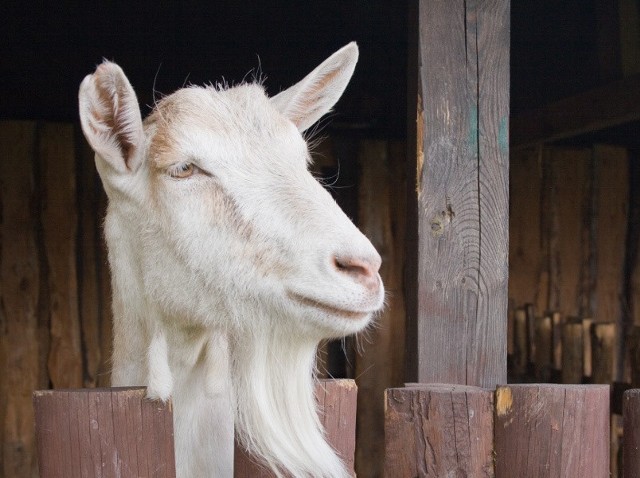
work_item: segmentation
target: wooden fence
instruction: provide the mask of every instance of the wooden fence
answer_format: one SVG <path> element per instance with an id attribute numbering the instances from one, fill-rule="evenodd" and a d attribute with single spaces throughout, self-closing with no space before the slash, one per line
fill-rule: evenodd
<path id="1" fill-rule="evenodd" d="M 404 387 L 387 390 L 384 397 L 385 415 L 384 457 L 385 477 L 410 478 L 418 476 L 461 476 L 509 478 L 516 476 L 546 478 L 609 477 L 610 386 L 606 385 L 519 384 L 500 386 L 492 390 L 468 386 L 436 384 L 409 384 Z M 171 478 L 175 477 L 173 448 L 172 407 L 144 399 L 144 388 L 131 389 L 94 389 L 36 392 L 34 399 L 37 423 L 37 437 L 41 477 L 68 476 L 88 477 L 121 476 Z M 356 386 L 350 380 L 328 380 L 319 384 L 317 392 L 328 439 L 353 472 L 355 445 Z M 637 477 L 640 470 L 640 390 L 634 389 L 624 393 L 624 420 L 628 433 L 624 442 L 625 477 Z M 269 478 L 274 476 L 236 446 L 235 478 Z"/>

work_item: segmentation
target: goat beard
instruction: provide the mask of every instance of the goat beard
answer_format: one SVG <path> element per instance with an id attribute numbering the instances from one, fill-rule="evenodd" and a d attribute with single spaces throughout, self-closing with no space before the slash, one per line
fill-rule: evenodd
<path id="1" fill-rule="evenodd" d="M 343 463 L 325 439 L 324 432 L 319 420 L 315 392 L 315 361 L 318 338 L 305 337 L 292 327 L 286 330 L 282 323 L 276 324 L 268 320 L 263 326 L 257 326 L 240 334 L 230 334 L 229 343 L 231 380 L 234 393 L 236 436 L 242 446 L 252 455 L 269 467 L 277 477 L 289 476 L 327 478 L 341 478 L 350 476 Z"/>

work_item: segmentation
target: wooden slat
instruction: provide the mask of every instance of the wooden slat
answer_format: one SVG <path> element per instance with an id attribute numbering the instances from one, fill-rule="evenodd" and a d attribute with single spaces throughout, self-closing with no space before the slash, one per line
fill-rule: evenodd
<path id="1" fill-rule="evenodd" d="M 511 119 L 511 141 L 514 149 L 526 147 L 542 142 L 549 142 L 600 130 L 640 119 L 640 76 L 633 76 L 547 105 L 539 109 L 523 113 Z"/>
<path id="2" fill-rule="evenodd" d="M 623 409 L 624 433 L 623 450 L 624 478 L 636 478 L 640 472 L 640 389 L 632 389 L 624 392 L 623 399 Z"/>
<path id="3" fill-rule="evenodd" d="M 527 372 L 528 356 L 528 349 L 527 318 L 525 308 L 520 308 L 515 311 L 514 322 L 514 356 L 513 360 L 514 368 L 514 374 L 517 376 L 522 376 Z"/>
<path id="4" fill-rule="evenodd" d="M 40 130 L 39 145 L 42 197 L 41 208 L 44 251 L 47 264 L 50 317 L 51 348 L 48 360 L 48 367 L 52 384 L 57 388 L 82 387 L 82 357 L 80 339 L 80 327 L 78 313 L 78 293 L 77 289 L 76 248 L 77 220 L 74 134 L 72 125 L 46 123 Z"/>
<path id="5" fill-rule="evenodd" d="M 348 469 L 355 476 L 354 466 L 355 456 L 355 435 L 356 411 L 358 390 L 353 380 L 341 379 L 337 380 L 320 380 L 316 386 L 315 392 L 320 412 L 320 420 L 325 430 L 328 443 L 335 449 L 344 462 Z M 271 478 L 276 476 L 263 465 L 258 463 L 255 458 L 250 455 L 236 442 L 234 462 L 234 478 Z"/>
<path id="6" fill-rule="evenodd" d="M 597 233 L 595 240 L 596 261 L 595 302 L 593 317 L 597 322 L 617 322 L 618 342 L 622 346 L 622 332 L 624 327 L 623 306 L 622 298 L 624 294 L 626 250 L 624 246 L 627 236 L 629 193 L 629 156 L 626 149 L 612 146 L 597 145 L 593 148 L 595 172 L 597 178 L 594 193 L 597 203 L 594 209 Z M 622 378 L 622 352 L 620 348 L 613 357 L 613 378 L 618 379 Z"/>
<path id="7" fill-rule="evenodd" d="M 587 149 L 559 148 L 549 148 L 545 167 L 549 169 L 550 183 L 547 193 L 549 197 L 549 208 L 551 219 L 549 235 L 550 287 L 549 309 L 558 310 L 569 316 L 579 316 L 590 315 L 591 312 L 581 307 L 583 294 L 583 278 L 589 277 L 589 262 L 585 260 L 589 251 L 589 223 L 585 219 L 589 210 L 590 196 L 589 192 L 591 151 Z"/>
<path id="8" fill-rule="evenodd" d="M 510 171 L 509 250 L 509 300 L 516 308 L 532 301 L 537 311 L 543 312 L 548 309 L 548 267 L 543 246 L 541 221 L 543 217 L 541 213 L 542 201 L 542 151 L 538 147 L 512 153 Z"/>
<path id="9" fill-rule="evenodd" d="M 562 340 L 563 344 L 562 353 L 562 382 L 566 384 L 578 384 L 582 382 L 584 367 L 583 363 L 584 341 L 584 328 L 581 320 L 575 318 L 566 321 L 563 325 L 562 332 Z"/>
<path id="10" fill-rule="evenodd" d="M 535 372 L 536 380 L 542 382 L 548 382 L 551 380 L 552 362 L 552 320 L 550 316 L 536 317 L 535 322 L 535 340 L 536 344 L 535 351 Z"/>
<path id="11" fill-rule="evenodd" d="M 495 450 L 496 478 L 528 477 L 545 478 L 582 478 L 586 476 L 601 477 L 609 476 L 609 387 L 604 385 L 584 385 L 522 384 L 497 387 L 496 395 Z"/>
<path id="12" fill-rule="evenodd" d="M 94 164 L 94 153 L 84 139 L 78 128 L 75 132 L 77 179 L 78 186 L 77 190 L 79 208 L 78 209 L 78 265 L 79 318 L 81 323 L 83 360 L 84 370 L 83 387 L 96 387 L 104 359 L 101 353 L 101 325 L 100 296 L 99 292 L 97 252 L 101 239 L 100 231 L 102 219 L 98 214 L 98 198 L 102 187 L 99 181 Z"/>
<path id="13" fill-rule="evenodd" d="M 105 389 L 48 390 L 35 392 L 34 397 L 40 478 L 65 476 L 70 478 L 92 476 L 98 478 L 119 477 L 124 478 L 133 477 L 175 478 L 175 460 L 174 456 L 172 410 L 170 404 L 145 399 L 145 388 L 115 388 Z"/>
<path id="14" fill-rule="evenodd" d="M 412 478 L 418 476 L 493 476 L 493 392 L 475 387 L 447 385 L 417 385 L 387 390 L 385 394 L 385 476 L 397 478 Z"/>
<path id="15" fill-rule="evenodd" d="M 33 430 L 33 410 L 30 403 L 31 391 L 46 384 L 40 383 L 42 374 L 46 379 L 46 371 L 39 357 L 40 352 L 38 306 L 39 300 L 40 278 L 36 233 L 35 187 L 34 182 L 35 124 L 30 122 L 0 122 L 0 157 L 2 161 L 2 173 L 0 177 L 0 285 L 0 444 L 2 448 L 0 455 L 0 476 L 13 477 L 31 476 L 35 463 L 35 446 Z"/>
<path id="16" fill-rule="evenodd" d="M 406 197 L 402 171 L 404 164 L 400 160 L 403 156 L 391 158 L 388 142 L 364 140 L 361 145 L 359 153 L 360 172 L 359 191 L 359 210 L 358 225 L 382 256 L 381 276 L 388 294 L 387 305 L 383 313 L 376 318 L 376 326 L 367 333 L 367 338 L 361 342 L 360 351 L 356 356 L 356 365 L 355 369 L 359 391 L 357 425 L 358 434 L 357 465 L 358 474 L 362 476 L 381 476 L 384 454 L 384 442 L 378 438 L 384 434 L 384 404 L 381 399 L 385 389 L 403 384 L 404 366 L 404 334 L 405 316 L 403 290 L 404 211 L 396 199 Z"/>
<path id="17" fill-rule="evenodd" d="M 488 0 L 480 2 L 421 0 L 418 7 L 416 36 L 409 41 L 418 45 L 409 75 L 418 86 L 415 92 L 418 116 L 410 119 L 410 135 L 414 135 L 410 149 L 410 170 L 415 176 L 415 187 L 409 187 L 411 194 L 409 223 L 417 226 L 410 233 L 408 265 L 415 262 L 417 269 L 409 269 L 408 283 L 418 285 L 407 294 L 410 342 L 407 348 L 409 369 L 407 378 L 412 381 L 457 383 L 490 387 L 506 380 L 506 328 L 508 261 L 508 175 L 509 0 Z"/>
<path id="18" fill-rule="evenodd" d="M 615 322 L 600 322 L 592 325 L 590 338 L 593 364 L 592 382 L 600 384 L 609 384 L 613 383 L 615 375 L 616 352 L 617 326 Z"/>

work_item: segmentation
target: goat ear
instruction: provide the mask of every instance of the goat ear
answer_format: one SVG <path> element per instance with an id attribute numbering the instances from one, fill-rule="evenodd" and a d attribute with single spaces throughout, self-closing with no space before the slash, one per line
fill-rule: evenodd
<path id="1" fill-rule="evenodd" d="M 81 125 L 86 138 L 96 153 L 116 171 L 122 173 L 136 171 L 140 164 L 144 140 L 142 120 L 137 98 L 133 89 L 121 68 L 114 63 L 103 61 L 93 74 L 86 76 L 81 84 L 79 92 L 79 105 Z"/>
<path id="2" fill-rule="evenodd" d="M 359 51 L 355 42 L 351 42 L 333 54 L 297 84 L 271 98 L 271 102 L 281 113 L 287 117 L 297 126 L 300 131 L 305 131 L 324 115 L 329 112 L 341 96 L 353 74 L 358 59 Z"/>

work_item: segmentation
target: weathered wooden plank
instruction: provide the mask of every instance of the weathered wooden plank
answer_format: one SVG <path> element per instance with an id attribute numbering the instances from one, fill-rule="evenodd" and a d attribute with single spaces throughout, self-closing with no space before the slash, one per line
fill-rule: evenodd
<path id="1" fill-rule="evenodd" d="M 596 275 L 594 295 L 595 301 L 593 316 L 596 321 L 613 322 L 617 323 L 617 343 L 622 346 L 624 323 L 623 305 L 626 252 L 624 245 L 627 239 L 629 192 L 629 156 L 626 149 L 612 146 L 596 145 L 593 149 L 594 164 L 596 179 L 594 195 L 596 201 L 595 214 L 596 227 L 595 248 L 595 265 Z M 622 378 L 623 361 L 622 348 L 618 348 L 614 356 L 613 370 L 615 379 Z"/>
<path id="2" fill-rule="evenodd" d="M 387 390 L 385 394 L 385 477 L 410 478 L 418 476 L 459 476 L 488 477 L 493 476 L 493 392 L 475 387 L 431 384 L 427 385 L 416 384 L 408 387 Z"/>
<path id="3" fill-rule="evenodd" d="M 562 330 L 562 340 L 563 344 L 562 353 L 562 382 L 566 384 L 577 384 L 582 383 L 584 368 L 583 362 L 584 344 L 584 330 L 582 320 L 575 318 L 567 320 L 563 325 Z"/>
<path id="4" fill-rule="evenodd" d="M 395 198 L 406 197 L 402 171 L 404 165 L 399 157 L 391 158 L 389 144 L 385 141 L 364 140 L 361 145 L 359 155 L 360 168 L 358 225 L 382 256 L 381 276 L 388 292 L 387 305 L 383 313 L 376 318 L 376 326 L 367 333 L 367 338 L 361 343 L 359 352 L 356 357 L 355 374 L 360 392 L 358 396 L 358 413 L 357 417 L 358 445 L 356 461 L 358 474 L 362 476 L 381 476 L 384 456 L 384 442 L 378 438 L 384 434 L 384 404 L 381 399 L 385 389 L 403 384 L 404 364 L 404 334 L 405 316 L 403 290 L 404 211 Z"/>
<path id="5" fill-rule="evenodd" d="M 339 379 L 337 380 L 321 380 L 317 383 L 315 392 L 318 403 L 320 421 L 325 430 L 327 441 L 337 452 L 354 476 L 356 412 L 358 390 L 353 380 Z M 236 441 L 234 463 L 234 478 L 271 478 L 275 476 L 272 472 L 250 455 Z"/>
<path id="6" fill-rule="evenodd" d="M 416 67 L 410 70 L 410 80 L 417 82 L 418 119 L 410 118 L 413 150 L 408 154 L 415 179 L 415 196 L 411 187 L 409 224 L 416 224 L 417 229 L 409 233 L 412 254 L 407 263 L 415 262 L 417 269 L 409 270 L 408 283 L 417 283 L 416 287 L 408 291 L 407 301 L 409 320 L 408 379 L 420 382 L 464 383 L 489 387 L 506 380 L 506 331 L 508 256 L 508 127 L 509 0 L 488 0 L 480 2 L 421 0 L 418 7 L 416 36 L 409 41 L 418 44 Z"/>
<path id="7" fill-rule="evenodd" d="M 497 478 L 526 477 L 549 478 L 581 478 L 586 476 L 601 477 L 609 476 L 609 387 L 605 385 L 582 385 L 522 384 L 497 387 L 496 396 L 495 433 L 495 462 Z"/>
<path id="8" fill-rule="evenodd" d="M 535 376 L 537 381 L 544 382 L 549 382 L 551 378 L 552 364 L 552 319 L 549 315 L 542 317 L 536 317 L 535 322 L 535 340 L 536 344 L 535 351 Z"/>
<path id="9" fill-rule="evenodd" d="M 609 384 L 613 383 L 615 375 L 617 329 L 616 322 L 600 322 L 592 324 L 590 337 L 593 366 L 592 375 L 592 382 L 599 384 Z"/>
<path id="10" fill-rule="evenodd" d="M 513 356 L 514 374 L 517 376 L 522 376 L 527 372 L 528 356 L 528 349 L 527 318 L 525 308 L 519 308 L 515 311 L 514 322 L 514 358 Z"/>
<path id="11" fill-rule="evenodd" d="M 513 307 L 520 307 L 532 301 L 537 311 L 543 312 L 548 309 L 548 266 L 543 248 L 541 216 L 542 196 L 542 148 L 532 148 L 512 153 L 510 171 L 509 246 L 509 300 Z"/>
<path id="12" fill-rule="evenodd" d="M 32 390 L 43 385 L 40 381 L 46 370 L 42 370 L 40 361 L 38 305 L 39 298 L 40 276 L 37 246 L 34 173 L 36 128 L 33 122 L 0 122 L 0 157 L 3 163 L 0 178 L 0 410 L 0 476 L 14 477 L 31 476 L 35 463 L 35 446 L 33 430 L 33 411 L 29 398 Z"/>
<path id="13" fill-rule="evenodd" d="M 39 150 L 42 194 L 41 215 L 45 256 L 47 262 L 50 317 L 51 347 L 48 360 L 48 367 L 52 384 L 57 388 L 82 387 L 82 357 L 80 341 L 80 327 L 78 315 L 76 252 L 77 217 L 74 137 L 72 125 L 47 123 L 41 126 L 39 141 Z"/>
<path id="14" fill-rule="evenodd" d="M 624 392 L 623 399 L 623 425 L 624 429 L 623 452 L 623 478 L 636 478 L 640 473 L 640 389 L 631 389 Z"/>
<path id="15" fill-rule="evenodd" d="M 589 192 L 591 151 L 587 149 L 559 148 L 549 148 L 547 152 L 549 159 L 545 166 L 549 168 L 551 185 L 547 192 L 550 196 L 550 207 L 551 221 L 549 235 L 550 287 L 549 309 L 558 310 L 569 316 L 581 316 L 590 315 L 590 311 L 586 311 L 581 308 L 585 278 L 590 275 L 589 262 L 584 259 L 589 251 L 589 230 L 585 219 L 589 210 L 590 197 Z"/>
<path id="16" fill-rule="evenodd" d="M 640 119 L 640 76 L 636 75 L 583 93 L 548 104 L 541 108 L 519 114 L 511 119 L 511 141 L 514 149 L 522 148 L 543 142 L 547 143 L 581 134 L 600 130 Z"/>
<path id="17" fill-rule="evenodd" d="M 92 476 L 97 478 L 118 476 L 124 478 L 133 477 L 175 478 L 175 461 L 173 441 L 172 409 L 170 404 L 145 399 L 145 388 L 114 388 L 104 389 L 47 390 L 35 392 L 33 400 L 36 418 L 36 432 L 38 447 L 38 459 L 41 478 L 66 476 L 70 478 Z"/>
<path id="18" fill-rule="evenodd" d="M 76 158 L 78 210 L 78 272 L 79 319 L 81 324 L 83 361 L 83 387 L 96 387 L 104 359 L 101 353 L 101 320 L 98 275 L 97 249 L 100 243 L 100 228 L 103 220 L 98 214 L 98 198 L 102 188 L 93 161 L 94 153 L 78 129 L 76 129 L 74 139 L 76 147 Z"/>

